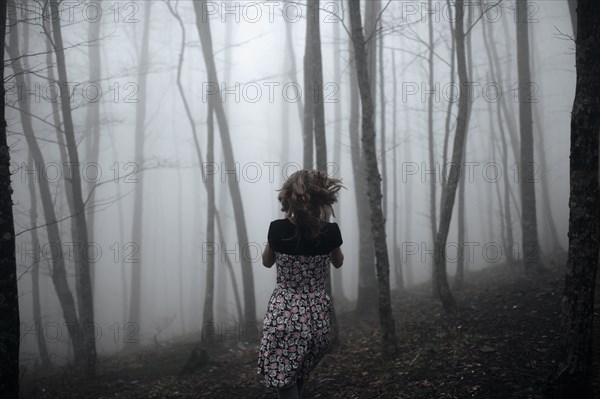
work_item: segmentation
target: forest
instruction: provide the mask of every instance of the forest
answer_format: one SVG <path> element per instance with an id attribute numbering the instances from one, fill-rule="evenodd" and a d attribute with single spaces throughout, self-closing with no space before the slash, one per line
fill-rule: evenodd
<path id="1" fill-rule="evenodd" d="M 2 0 L 0 11 L 3 44 L 0 151 L 0 398 L 32 398 L 244 398 L 593 399 L 600 395 L 600 330 L 595 292 L 600 249 L 600 2 L 585 0 Z M 323 253 L 284 251 L 277 247 L 273 221 L 288 222 L 306 241 L 301 203 L 332 205 L 330 213 L 316 213 L 317 227 L 337 223 L 341 238 Z M 333 186 L 331 198 L 308 194 L 307 176 L 321 176 Z M 295 291 L 288 270 L 303 284 Z M 290 183 L 296 176 L 304 176 L 304 186 Z M 326 242 L 319 229 L 314 242 Z M 307 285 L 312 272 L 318 285 Z"/>

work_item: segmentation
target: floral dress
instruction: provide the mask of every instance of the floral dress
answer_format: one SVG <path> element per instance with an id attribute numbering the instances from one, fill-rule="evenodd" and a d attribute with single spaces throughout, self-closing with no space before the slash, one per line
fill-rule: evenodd
<path id="1" fill-rule="evenodd" d="M 325 291 L 326 278 L 329 270 L 331 251 L 342 243 L 339 227 L 334 223 L 329 223 L 324 226 L 324 231 L 317 240 L 308 241 L 300 240 L 285 240 L 295 228 L 286 218 L 271 223 L 269 230 L 269 243 L 275 254 L 275 262 L 277 270 L 277 285 L 270 298 L 264 320 L 258 363 L 258 373 L 263 374 L 265 385 L 280 388 L 296 383 L 296 379 L 306 379 L 313 368 L 319 363 L 326 351 L 331 339 L 330 325 L 332 308 L 331 299 Z"/>

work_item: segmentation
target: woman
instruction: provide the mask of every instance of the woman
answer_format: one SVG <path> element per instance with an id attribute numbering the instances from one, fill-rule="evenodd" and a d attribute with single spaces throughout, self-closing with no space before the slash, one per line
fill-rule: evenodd
<path id="1" fill-rule="evenodd" d="M 268 234 L 268 242 L 263 253 L 263 263 L 267 268 L 277 263 L 277 285 L 270 298 L 265 316 L 258 362 L 258 372 L 264 375 L 265 385 L 277 388 L 279 399 L 301 398 L 304 383 L 310 372 L 322 358 L 331 340 L 330 322 L 332 309 L 330 296 L 324 291 L 330 262 L 337 268 L 341 267 L 344 259 L 341 249 L 342 239 L 338 224 L 326 222 L 333 213 L 332 204 L 337 201 L 337 193 L 342 187 L 341 181 L 316 170 L 302 170 L 290 175 L 277 195 L 286 218 L 271 222 Z"/>

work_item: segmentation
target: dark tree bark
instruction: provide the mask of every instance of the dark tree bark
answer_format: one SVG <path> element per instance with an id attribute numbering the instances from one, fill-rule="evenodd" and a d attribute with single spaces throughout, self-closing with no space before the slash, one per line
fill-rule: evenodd
<path id="1" fill-rule="evenodd" d="M 368 212 L 368 201 L 365 184 L 364 165 L 359 137 L 360 115 L 360 97 L 354 59 L 353 41 L 349 41 L 350 48 L 349 52 L 352 56 L 350 62 L 350 111 L 349 126 L 351 161 L 352 162 L 353 180 L 355 187 L 355 197 L 358 226 L 368 226 L 370 222 Z M 358 254 L 358 267 L 359 271 L 356 308 L 357 314 L 362 315 L 369 314 L 374 311 L 377 301 L 376 289 L 377 285 L 376 281 L 374 263 L 375 254 L 371 230 L 367 228 L 360 228 L 358 232 L 359 243 Z"/>
<path id="2" fill-rule="evenodd" d="M 367 57 L 360 13 L 360 5 L 358 1 L 348 0 L 354 54 L 362 107 L 362 140 L 367 184 L 371 222 L 371 229 L 375 246 L 378 287 L 379 317 L 384 351 L 384 355 L 393 353 L 396 344 L 395 327 L 392 311 L 390 295 L 389 266 L 389 261 L 384 219 L 382 209 L 381 178 L 378 169 L 375 147 L 376 137 L 375 130 L 374 109 L 372 101 L 372 94 L 368 72 Z"/>
<path id="3" fill-rule="evenodd" d="M 217 85 L 216 93 L 210 96 L 208 101 L 212 101 L 223 148 L 226 168 L 233 170 L 235 166 L 235 160 L 227 121 L 220 92 L 218 88 L 218 78 L 215 64 L 211 33 L 206 0 L 193 2 L 196 18 L 196 23 L 201 43 L 203 55 L 209 78 L 209 81 Z M 248 257 L 243 255 L 243 247 L 249 243 L 246 227 L 243 204 L 239 184 L 235 179 L 229 178 L 228 181 L 234 212 L 239 245 L 245 306 L 244 311 L 244 324 L 249 325 L 256 322 L 256 309 L 252 266 Z"/>
<path id="4" fill-rule="evenodd" d="M 577 10 L 576 69 L 577 73 L 576 88 L 571 117 L 569 228 L 569 243 L 565 287 L 562 302 L 562 322 L 560 344 L 561 358 L 545 396 L 553 398 L 572 398 L 591 399 L 595 397 L 593 390 L 593 330 L 595 283 L 598 266 L 600 245 L 600 207 L 599 166 L 600 94 L 600 10 L 596 1 L 590 0 L 579 0 Z"/>
<path id="5" fill-rule="evenodd" d="M 144 177 L 141 173 L 137 178 L 137 182 L 134 192 L 134 204 L 132 228 L 132 241 L 137 247 L 141 259 L 137 259 L 137 262 L 131 263 L 131 292 L 129 314 L 129 321 L 136 326 L 135 335 L 129 342 L 136 346 L 140 344 L 139 333 L 139 328 L 141 320 L 141 299 L 142 293 L 141 282 L 142 278 L 143 246 L 143 211 Z M 138 79 L 139 91 L 144 99 L 147 95 L 147 76 L 149 68 L 149 43 L 150 23 L 152 2 L 145 3 L 145 9 L 141 53 L 138 66 Z M 140 169 L 144 161 L 145 130 L 146 116 L 146 101 L 139 101 L 136 105 L 135 140 L 135 161 Z"/>
<path id="6" fill-rule="evenodd" d="M 0 256 L 2 264 L 0 268 L 0 326 L 0 396 L 7 398 L 16 399 L 19 395 L 19 359 L 20 337 L 20 321 L 18 301 L 18 292 L 15 247 L 15 237 L 12 204 L 12 191 L 10 173 L 10 153 L 7 138 L 5 114 L 5 89 L 3 83 L 0 91 L 2 106 L 0 112 Z M 0 37 L 4 43 L 6 29 L 7 9 L 7 2 L 3 2 L 0 6 Z M 2 56 L 2 64 L 0 68 L 0 81 L 4 82 L 4 50 Z"/>
<path id="7" fill-rule="evenodd" d="M 531 96 L 531 78 L 529 56 L 529 40 L 527 14 L 527 0 L 519 0 L 516 4 L 516 13 L 518 81 L 519 116 L 519 124 L 521 139 L 521 154 L 519 170 L 519 180 L 521 188 L 522 220 L 521 218 L 523 259 L 526 271 L 530 272 L 539 267 L 539 248 L 537 226 L 535 183 L 535 168 L 533 148 L 533 126 Z"/>

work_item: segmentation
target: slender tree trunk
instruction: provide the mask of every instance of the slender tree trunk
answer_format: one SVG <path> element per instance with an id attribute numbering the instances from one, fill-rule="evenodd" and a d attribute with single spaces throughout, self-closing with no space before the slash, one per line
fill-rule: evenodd
<path id="1" fill-rule="evenodd" d="M 311 32 L 311 59 L 312 81 L 314 97 L 306 101 L 314 101 L 314 133 L 315 143 L 316 165 L 318 170 L 327 171 L 327 154 L 325 124 L 324 104 L 323 93 L 323 74 L 321 45 L 319 0 L 309 0 L 309 8 L 313 8 L 309 13 L 309 19 L 312 23 Z"/>
<path id="2" fill-rule="evenodd" d="M 393 50 L 392 55 L 393 86 L 392 127 L 392 135 L 393 141 L 392 145 L 393 151 L 393 205 L 393 244 L 394 254 L 393 258 L 395 267 L 397 285 L 399 290 L 403 290 L 405 285 L 404 280 L 402 263 L 400 257 L 400 249 L 398 243 L 398 226 L 400 222 L 398 216 L 398 177 L 397 172 L 398 168 L 397 157 L 397 138 L 398 134 L 397 127 L 397 115 L 398 111 L 397 106 L 397 78 L 395 53 Z"/>
<path id="3" fill-rule="evenodd" d="M 349 125 L 351 158 L 355 191 L 355 197 L 358 226 L 369 226 L 368 203 L 365 184 L 364 163 L 361 153 L 361 146 L 359 138 L 360 114 L 360 97 L 353 54 L 355 54 L 351 40 L 349 52 L 353 55 L 350 61 L 350 112 Z M 365 315 L 374 312 L 377 300 L 376 292 L 377 286 L 375 274 L 374 261 L 375 256 L 371 230 L 367 228 L 360 228 L 358 232 L 359 243 L 358 264 L 359 269 L 356 311 L 359 315 Z"/>
<path id="4" fill-rule="evenodd" d="M 221 95 L 218 89 L 218 78 L 213 54 L 212 39 L 208 15 L 206 0 L 194 1 L 197 28 L 199 33 L 203 54 L 210 82 L 214 83 L 217 87 L 214 95 L 209 96 L 209 101 L 213 101 L 213 106 L 220 134 L 225 160 L 225 167 L 229 170 L 235 170 L 235 162 L 228 124 L 223 106 Z M 250 260 L 243 253 L 243 247 L 249 243 L 246 227 L 243 204 L 239 184 L 235 179 L 229 178 L 228 182 L 234 211 L 240 254 L 245 305 L 244 314 L 244 324 L 249 325 L 256 322 L 256 312 L 254 287 L 252 267 Z"/>
<path id="5" fill-rule="evenodd" d="M 466 180 L 463 176 L 459 183 L 458 202 L 458 224 L 457 239 L 458 252 L 455 285 L 456 289 L 462 289 L 466 265 L 464 253 L 466 229 L 465 215 L 466 213 L 466 197 L 465 193 L 466 187 Z M 473 76 L 472 69 L 472 56 L 471 33 L 466 39 L 466 54 L 467 70 L 468 76 Z M 466 146 L 469 129 L 470 116 L 471 112 L 471 106 L 469 105 L 467 113 L 467 118 L 464 141 L 463 156 L 461 165 L 466 165 Z M 473 21 L 472 14 L 473 7 L 468 6 L 468 22 Z"/>
<path id="6" fill-rule="evenodd" d="M 386 129 L 386 110 L 385 97 L 384 64 L 383 60 L 384 48 L 384 37 L 382 34 L 379 38 L 378 53 L 379 63 L 379 85 L 380 97 L 379 95 L 380 102 L 379 106 L 380 110 L 379 114 L 380 118 L 380 147 L 381 157 L 382 179 L 383 210 L 384 218 L 386 218 L 387 213 L 387 204 L 388 200 L 387 189 L 388 185 L 387 172 Z M 380 19 L 380 30 L 382 30 L 382 23 Z M 394 255 L 396 251 L 394 243 Z M 395 112 L 393 114 L 395 117 Z"/>
<path id="7" fill-rule="evenodd" d="M 450 127 L 450 123 L 452 115 L 452 108 L 454 96 L 455 76 L 455 61 L 456 57 L 453 21 L 453 16 L 452 7 L 449 0 L 446 1 L 448 12 L 449 28 L 451 37 L 450 62 L 450 93 L 449 95 L 450 101 L 448 101 L 445 123 L 445 131 L 442 158 L 443 158 L 442 165 L 442 171 L 447 162 L 448 146 L 451 128 Z M 441 183 L 442 193 L 445 189 L 445 179 L 442 175 Z"/>
<path id="8" fill-rule="evenodd" d="M 591 0 L 579 0 L 577 11 L 576 68 L 577 72 L 575 97 L 571 117 L 569 245 L 565 285 L 562 303 L 562 320 L 560 346 L 561 352 L 561 360 L 552 378 L 545 397 L 554 398 L 572 398 L 591 399 L 595 397 L 593 390 L 593 337 L 595 282 L 598 267 L 600 244 L 600 216 L 599 155 L 600 74 L 600 9 L 597 3 Z"/>
<path id="9" fill-rule="evenodd" d="M 304 62 L 304 89 L 305 97 L 303 117 L 303 169 L 311 169 L 313 165 L 314 140 L 313 138 L 315 127 L 315 97 L 318 95 L 315 86 L 313 54 L 313 44 L 315 32 L 314 31 L 315 27 L 319 22 L 317 18 L 318 1 L 312 0 L 307 0 L 306 32 Z"/>
<path id="10" fill-rule="evenodd" d="M 131 264 L 131 292 L 129 314 L 129 321 L 138 327 L 136 330 L 136 334 L 129 342 L 135 345 L 139 345 L 140 341 L 139 336 L 139 328 L 141 320 L 141 300 L 142 292 L 141 283 L 142 277 L 143 247 L 143 208 L 144 186 L 144 177 L 141 173 L 137 178 L 137 182 L 134 192 L 134 202 L 132 236 L 132 242 L 137 246 L 140 257 L 136 262 Z M 138 77 L 139 91 L 144 101 L 139 101 L 136 105 L 135 142 L 135 161 L 139 168 L 144 162 L 145 126 L 146 119 L 147 77 L 149 66 L 149 42 L 151 11 L 152 1 L 145 4 L 145 10 L 141 54 L 138 67 Z"/>
<path id="11" fill-rule="evenodd" d="M 334 132 L 333 155 L 333 161 L 337 170 L 337 174 L 341 176 L 341 150 L 342 114 L 341 101 L 336 101 L 334 108 Z M 341 70 L 340 31 L 341 27 L 338 23 L 334 28 L 334 77 L 338 90 L 338 94 L 341 98 L 341 84 L 342 80 L 341 75 Z M 333 272 L 332 277 L 333 291 L 336 301 L 348 302 L 343 287 L 342 274 Z M 334 206 L 334 212 L 339 223 L 341 220 L 341 198 Z M 340 0 L 340 6 L 342 5 Z"/>
<path id="12" fill-rule="evenodd" d="M 10 173 L 10 154 L 7 137 L 5 114 L 5 89 L 3 83 L 0 89 L 2 105 L 0 112 L 0 207 L 1 211 L 0 224 L 0 259 L 2 259 L 2 266 L 0 270 L 0 291 L 2 295 L 2 301 L 0 301 L 0 320 L 2 320 L 2 328 L 0 328 L 0 368 L 2 376 L 0 380 L 0 396 L 12 399 L 17 399 L 19 395 L 19 360 L 20 338 L 20 320 L 18 298 L 17 269 L 15 250 L 15 237 L 12 204 L 12 191 Z M 4 46 L 5 39 L 7 12 L 7 2 L 3 2 L 0 6 L 1 29 L 0 37 Z M 4 50 L 2 56 L 2 66 L 0 66 L 0 80 L 4 83 Z"/>
<path id="13" fill-rule="evenodd" d="M 522 245 L 525 270 L 529 272 L 539 268 L 539 248 L 537 226 L 535 183 L 535 168 L 533 148 L 532 113 L 532 107 L 530 95 L 531 80 L 529 56 L 529 44 L 527 4 L 527 0 L 520 0 L 516 2 L 517 55 L 518 77 L 519 119 L 519 125 L 521 137 L 521 156 L 519 168 L 519 178 L 521 189 L 522 217 L 521 221 L 522 229 Z"/>
<path id="14" fill-rule="evenodd" d="M 37 229 L 32 227 L 31 233 L 32 244 L 34 251 L 34 258 L 31 267 L 33 316 L 34 326 L 36 330 L 37 342 L 40 358 L 44 368 L 50 367 L 51 363 L 46 346 L 46 341 L 43 336 L 41 309 L 39 285 L 39 277 L 40 259 L 38 251 L 40 247 Z M 37 226 L 37 200 L 34 179 L 29 177 L 28 184 L 31 204 L 30 209 L 30 213 L 31 227 Z M 35 170 L 34 160 L 31 150 L 28 153 L 28 170 Z"/>
<path id="15" fill-rule="evenodd" d="M 92 101 L 87 104 L 86 123 L 85 125 L 88 130 L 86 153 L 87 162 L 93 163 L 97 163 L 99 158 L 100 142 L 100 101 Z M 102 18 L 98 21 L 94 22 L 89 22 L 88 32 L 89 50 L 89 68 L 88 70 L 90 83 L 93 85 L 99 84 L 101 79 L 101 63 L 100 44 L 98 41 L 100 37 L 101 24 Z M 92 209 L 87 214 L 87 218 L 88 236 L 89 242 L 94 242 L 95 211 L 93 207 L 95 200 L 95 192 L 94 187 L 96 183 L 93 177 L 88 183 L 87 189 L 89 193 L 88 206 Z M 95 274 L 95 267 L 94 263 L 90 261 L 90 277 L 92 284 L 92 288 L 94 288 Z"/>
<path id="16" fill-rule="evenodd" d="M 465 49 L 464 20 L 464 0 L 457 0 L 455 4 L 456 16 L 455 33 L 454 38 L 456 42 L 457 67 L 460 87 L 457 120 L 451 161 L 452 165 L 449 170 L 445 185 L 446 189 L 442 199 L 439 230 L 438 228 L 434 249 L 435 253 L 434 258 L 438 295 L 446 312 L 451 311 L 457 306 L 448 285 L 446 270 L 446 255 L 445 251 L 455 198 L 458 185 L 463 173 L 462 163 L 469 110 L 469 102 L 467 88 L 468 76 Z"/>
<path id="17" fill-rule="evenodd" d="M 214 304 L 215 259 L 215 251 L 208 251 L 207 256 L 206 286 L 204 306 L 203 321 L 204 327 L 212 324 L 214 320 L 213 312 Z M 214 174 L 206 175 L 206 183 L 208 198 L 206 230 L 207 228 L 207 243 L 215 245 L 215 221 L 214 221 L 216 209 L 215 200 L 215 191 Z M 213 115 L 212 102 L 208 100 L 207 127 L 208 136 L 207 151 L 207 163 L 210 164 L 214 163 L 214 120 Z"/>
<path id="18" fill-rule="evenodd" d="M 412 207 L 413 200 L 412 191 L 412 184 L 410 178 L 405 181 L 403 179 L 403 183 L 405 194 L 405 200 L 403 207 L 405 210 L 405 218 L 403 222 L 405 228 L 404 231 L 403 243 L 407 243 L 411 242 L 411 232 L 413 231 L 412 220 L 412 216 L 413 212 Z M 410 116 L 411 112 L 404 112 L 404 133 L 403 137 L 404 153 L 404 159 L 407 163 L 411 156 L 411 139 L 410 134 L 412 125 Z M 406 257 L 406 263 L 404 266 L 406 274 L 406 286 L 408 287 L 414 285 L 414 277 L 413 266 L 410 257 Z M 403 51 L 401 54 L 401 65 L 405 65 L 405 57 Z"/>
<path id="19" fill-rule="evenodd" d="M 434 95 L 430 94 L 428 97 L 427 120 L 428 130 L 428 156 L 429 170 L 435 171 L 435 158 L 434 154 L 435 146 L 433 130 L 434 130 L 433 117 L 433 107 Z M 437 231 L 437 201 L 436 196 L 437 176 L 434 172 L 433 176 L 429 176 L 430 180 L 430 226 L 433 243 L 435 242 Z M 428 36 L 429 40 L 428 45 L 428 89 L 433 91 L 434 85 L 434 49 L 433 26 L 433 18 L 428 18 Z M 438 291 L 435 267 L 436 266 L 432 265 L 432 291 L 434 294 Z M 432 0 L 428 0 L 428 7 L 432 11 Z"/>
<path id="20" fill-rule="evenodd" d="M 374 111 L 370 82 L 368 71 L 367 57 L 360 13 L 360 5 L 357 1 L 349 0 L 348 5 L 350 15 L 352 38 L 354 49 L 354 58 L 356 66 L 362 107 L 362 140 L 365 165 L 365 171 L 367 183 L 372 232 L 375 246 L 378 287 L 379 317 L 380 322 L 384 355 L 393 353 L 396 344 L 395 327 L 392 311 L 390 293 L 389 268 L 389 261 L 384 219 L 382 209 L 381 177 L 378 170 L 375 146 L 376 141 Z"/>

